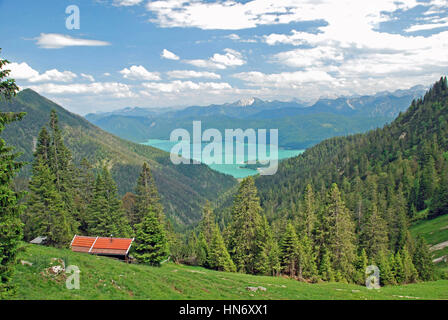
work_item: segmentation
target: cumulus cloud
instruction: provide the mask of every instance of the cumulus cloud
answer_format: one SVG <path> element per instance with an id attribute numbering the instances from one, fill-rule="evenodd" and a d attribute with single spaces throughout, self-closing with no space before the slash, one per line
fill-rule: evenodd
<path id="1" fill-rule="evenodd" d="M 160 80 L 160 74 L 157 72 L 150 72 L 144 67 L 140 65 L 141 66 L 139 66 L 134 65 L 129 68 L 124 68 L 123 70 L 119 71 L 125 79 L 132 80 Z"/>
<path id="2" fill-rule="evenodd" d="M 178 56 L 172 52 L 166 49 L 163 49 L 162 54 L 161 52 L 161 57 L 165 59 L 174 60 L 178 60 L 180 59 L 179 56 Z"/>
<path id="3" fill-rule="evenodd" d="M 42 48 L 49 49 L 60 49 L 65 47 L 78 46 L 107 46 L 111 44 L 105 41 L 76 38 L 67 35 L 51 33 L 41 33 L 40 36 L 35 39 L 38 46 Z"/>
<path id="4" fill-rule="evenodd" d="M 267 74 L 260 72 L 255 71 L 238 73 L 233 75 L 236 78 L 246 81 L 249 85 L 254 86 L 267 86 L 285 88 L 299 88 L 303 83 L 330 82 L 335 84 L 336 80 L 326 72 L 314 70 L 315 71 L 305 71 L 285 72 L 279 73 Z"/>
<path id="5" fill-rule="evenodd" d="M 83 73 L 79 74 L 82 75 L 80 76 L 88 80 L 89 81 L 94 82 L 95 80 L 93 76 L 88 74 Z"/>
<path id="6" fill-rule="evenodd" d="M 149 90 L 147 93 L 151 93 L 153 91 L 157 92 L 170 93 L 177 93 L 194 90 L 197 91 L 201 90 L 214 91 L 218 91 L 232 88 L 229 83 L 219 82 L 200 82 L 184 81 L 176 80 L 176 81 L 160 83 L 161 82 L 155 82 L 143 83 L 142 86 Z"/>
<path id="7" fill-rule="evenodd" d="M 138 5 L 144 1 L 142 0 L 114 0 L 113 3 L 114 6 L 133 6 Z"/>
<path id="8" fill-rule="evenodd" d="M 131 90 L 130 86 L 122 83 L 112 82 L 93 82 L 95 83 L 83 84 L 59 84 L 49 83 L 38 85 L 31 86 L 32 89 L 39 92 L 43 94 L 52 94 L 56 95 L 75 94 L 85 94 L 89 95 L 94 94 L 98 95 L 99 94 L 108 95 L 112 96 L 116 98 L 131 98 L 136 96 Z"/>
<path id="9" fill-rule="evenodd" d="M 169 78 L 181 79 L 196 78 L 220 79 L 221 77 L 219 74 L 211 72 L 201 72 L 190 70 L 172 70 L 174 71 L 169 71 L 165 74 L 167 74 Z"/>
<path id="10" fill-rule="evenodd" d="M 241 53 L 237 51 L 232 49 L 226 48 L 224 50 L 225 54 L 216 53 L 208 59 L 183 60 L 184 63 L 190 64 L 197 67 L 206 68 L 221 69 L 225 69 L 229 67 L 241 66 L 245 64 L 246 62 L 243 57 Z"/>
<path id="11" fill-rule="evenodd" d="M 34 83 L 35 82 L 69 82 L 78 76 L 76 74 L 70 71 L 61 71 L 54 69 L 48 70 L 41 74 L 37 71 L 28 65 L 26 62 L 18 63 L 13 62 L 7 65 L 7 69 L 11 70 L 10 77 L 19 80 L 23 80 Z"/>

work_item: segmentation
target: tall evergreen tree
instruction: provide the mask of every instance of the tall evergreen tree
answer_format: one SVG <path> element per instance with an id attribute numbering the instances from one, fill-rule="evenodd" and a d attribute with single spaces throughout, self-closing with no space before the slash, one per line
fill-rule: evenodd
<path id="1" fill-rule="evenodd" d="M 19 203 L 22 194 L 15 191 L 12 185 L 14 177 L 22 167 L 22 163 L 17 161 L 18 155 L 13 153 L 13 148 L 7 145 L 4 139 L 0 138 L 0 300 L 14 294 L 14 288 L 11 283 L 18 250 L 23 233 L 23 226 L 20 217 L 24 208 Z M 15 80 L 7 78 L 11 71 L 4 67 L 10 62 L 0 58 L 0 100 L 4 99 L 8 100 L 16 95 L 16 93 L 19 89 L 15 83 Z M 12 122 L 22 120 L 24 113 L 6 113 L 0 112 L 0 133 L 4 130 L 6 125 Z"/>
<path id="2" fill-rule="evenodd" d="M 327 228 L 326 237 L 326 244 L 331 253 L 332 257 L 333 269 L 340 272 L 343 278 L 350 281 L 354 275 L 354 262 L 356 261 L 354 225 L 349 211 L 341 199 L 341 195 L 336 184 L 333 184 L 327 196 L 327 205 L 325 210 L 326 214 L 326 224 Z"/>
<path id="3" fill-rule="evenodd" d="M 96 178 L 92 201 L 88 208 L 88 214 L 89 218 L 87 228 L 89 235 L 96 236 L 103 236 L 107 237 L 111 236 L 118 237 L 126 237 L 131 235 L 131 229 L 127 220 L 120 200 L 118 197 L 116 184 L 107 168 L 105 166 Z"/>
<path id="4" fill-rule="evenodd" d="M 255 273 L 255 260 L 257 249 L 257 234 L 261 221 L 260 215 L 261 211 L 260 202 L 254 182 L 253 177 L 246 177 L 240 184 L 238 192 L 235 198 L 232 211 L 232 215 L 230 243 L 230 250 L 232 258 L 239 272 Z"/>
<path id="5" fill-rule="evenodd" d="M 426 242 L 422 236 L 418 236 L 417 238 L 415 250 L 413 258 L 413 262 L 418 272 L 419 279 L 426 281 L 429 281 L 433 279 L 433 271 L 434 267 L 431 256 L 428 246 Z"/>
<path id="6" fill-rule="evenodd" d="M 374 260 L 380 251 L 386 251 L 389 245 L 387 225 L 384 219 L 379 214 L 377 206 L 374 204 L 365 224 L 361 235 L 362 243 L 363 248 L 365 248 L 367 256 Z"/>
<path id="7" fill-rule="evenodd" d="M 213 229 L 212 238 L 209 250 L 209 255 L 208 262 L 210 267 L 217 270 L 221 271 L 230 272 L 235 272 L 236 268 L 224 243 L 219 227 L 216 224 Z"/>
<path id="8" fill-rule="evenodd" d="M 153 178 L 148 164 L 145 162 L 142 167 L 142 170 L 138 179 L 137 184 L 135 191 L 136 198 L 135 207 L 135 221 L 131 222 L 134 224 L 139 223 L 148 210 L 153 211 L 159 219 L 161 223 L 164 223 L 164 219 L 163 208 L 161 204 L 159 194 L 155 182 Z"/>
<path id="9" fill-rule="evenodd" d="M 135 245 L 132 253 L 139 262 L 155 266 L 159 266 L 169 256 L 167 240 L 163 226 L 160 222 L 155 212 L 148 210 L 140 223 L 136 225 L 136 230 Z"/>
<path id="10" fill-rule="evenodd" d="M 297 275 L 298 260 L 299 242 L 295 229 L 290 221 L 286 227 L 286 229 L 280 243 L 280 258 L 282 267 L 284 272 L 289 275 L 293 277 Z"/>

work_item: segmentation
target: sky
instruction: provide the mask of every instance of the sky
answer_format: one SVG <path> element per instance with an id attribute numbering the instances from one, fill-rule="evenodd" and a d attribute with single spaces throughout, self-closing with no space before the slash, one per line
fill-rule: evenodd
<path id="1" fill-rule="evenodd" d="M 243 1 L 181 0 L 69 0 L 0 0 L 1 57 L 11 62 L 8 66 L 21 89 L 31 88 L 77 114 L 109 111 L 126 107 L 168 107 L 233 102 L 241 98 L 256 97 L 267 100 L 287 100 L 296 99 L 310 102 L 322 97 L 348 96 L 406 89 L 416 85 L 429 85 L 448 72 L 448 0 L 380 0 L 370 1 L 348 0 L 248 0 Z"/>

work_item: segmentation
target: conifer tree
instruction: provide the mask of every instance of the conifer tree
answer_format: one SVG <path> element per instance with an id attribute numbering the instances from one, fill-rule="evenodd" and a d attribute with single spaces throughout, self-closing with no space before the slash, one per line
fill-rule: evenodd
<path id="1" fill-rule="evenodd" d="M 367 256 L 373 259 L 375 259 L 379 252 L 387 250 L 389 243 L 387 225 L 384 219 L 380 215 L 378 211 L 377 206 L 374 204 L 365 224 L 363 228 L 363 231 L 361 236 L 362 240 L 362 244 L 363 248 L 365 248 Z"/>
<path id="2" fill-rule="evenodd" d="M 36 162 L 33 167 L 33 174 L 29 184 L 30 191 L 27 210 L 28 212 L 28 225 L 27 229 L 30 233 L 30 237 L 42 236 L 47 237 L 47 243 L 58 247 L 67 246 L 75 233 L 74 224 L 67 210 L 64 202 L 60 193 L 56 188 L 55 177 L 48 166 L 38 157 Z"/>
<path id="3" fill-rule="evenodd" d="M 358 257 L 356 265 L 356 274 L 355 279 L 354 279 L 357 284 L 363 285 L 365 282 L 365 277 L 366 269 L 368 266 L 368 259 L 365 248 L 364 250 L 363 248 L 358 256 Z"/>
<path id="4" fill-rule="evenodd" d="M 93 198 L 93 191 L 95 183 L 95 177 L 92 171 L 92 166 L 85 157 L 83 158 L 80 165 L 76 179 L 77 183 L 76 184 L 74 198 L 76 217 L 79 227 L 79 232 L 82 234 L 87 234 L 88 220 L 88 208 Z"/>
<path id="5" fill-rule="evenodd" d="M 335 280 L 335 274 L 332 266 L 331 257 L 331 252 L 325 248 L 324 247 L 322 257 L 320 262 L 319 271 L 320 277 L 325 281 L 329 281 L 331 282 Z"/>
<path id="6" fill-rule="evenodd" d="M 296 276 L 297 272 L 299 243 L 296 232 L 290 221 L 286 227 L 285 231 L 280 244 L 280 258 L 282 267 L 284 272 L 292 277 Z"/>
<path id="7" fill-rule="evenodd" d="M 410 283 L 415 282 L 418 278 L 418 273 L 413 263 L 412 258 L 407 248 L 408 247 L 406 247 L 402 249 L 402 253 L 401 258 L 402 258 L 403 268 L 404 282 L 406 283 Z"/>
<path id="8" fill-rule="evenodd" d="M 327 198 L 327 205 L 325 210 L 326 214 L 326 224 L 327 228 L 326 237 L 326 245 L 331 252 L 332 258 L 333 268 L 336 272 L 339 271 L 342 277 L 349 281 L 351 280 L 354 275 L 354 263 L 356 259 L 354 225 L 349 211 L 341 199 L 341 195 L 336 184 L 333 184 Z"/>
<path id="9" fill-rule="evenodd" d="M 413 262 L 418 272 L 419 279 L 424 281 L 428 281 L 432 280 L 433 276 L 433 269 L 434 267 L 427 243 L 422 236 L 418 236 L 417 239 L 416 246 L 413 258 Z"/>
<path id="10" fill-rule="evenodd" d="M 160 222 L 155 212 L 148 210 L 140 223 L 136 225 L 136 231 L 135 244 L 133 254 L 139 262 L 155 266 L 159 266 L 169 256 L 167 240 L 163 226 Z"/>
<path id="11" fill-rule="evenodd" d="M 211 203 L 207 200 L 203 208 L 202 214 L 202 218 L 199 224 L 199 228 L 200 230 L 203 234 L 206 240 L 208 245 L 210 245 L 213 237 L 213 234 L 215 226 L 215 217 L 213 211 L 211 207 Z"/>
<path id="12" fill-rule="evenodd" d="M 121 201 L 118 197 L 116 184 L 107 168 L 105 166 L 97 176 L 91 204 L 89 205 L 88 212 L 89 219 L 87 228 L 90 236 L 102 236 L 107 237 L 111 236 L 118 237 L 128 237 L 131 233 L 131 229 L 125 216 Z"/>
<path id="13" fill-rule="evenodd" d="M 304 197 L 303 206 L 303 218 L 302 216 L 303 221 L 305 234 L 307 235 L 308 239 L 313 239 L 313 232 L 315 227 L 316 221 L 316 207 L 315 203 L 314 194 L 312 187 L 309 183 L 306 188 Z"/>
<path id="14" fill-rule="evenodd" d="M 12 186 L 13 178 L 24 164 L 15 160 L 19 155 L 12 153 L 13 149 L 7 145 L 4 139 L 0 138 L 0 300 L 13 295 L 15 290 L 11 282 L 16 262 L 16 258 L 22 237 L 23 227 L 20 216 L 24 208 L 19 202 L 22 196 L 22 194 L 15 191 Z M 0 134 L 7 124 L 21 119 L 25 114 L 0 113 Z M 10 87 L 16 85 L 8 79 L 6 82 L 0 82 L 0 98 L 11 96 L 15 95 L 15 89 Z M 0 80 L 9 73 L 5 70 L 1 70 L 6 61 L 0 59 Z"/>
<path id="15" fill-rule="evenodd" d="M 299 240 L 299 248 L 298 246 L 299 254 L 298 259 L 299 277 L 307 279 L 315 279 L 318 274 L 316 262 L 316 258 L 315 254 L 313 250 L 313 245 L 311 241 L 305 233 Z"/>
<path id="16" fill-rule="evenodd" d="M 204 234 L 200 232 L 198 237 L 197 246 L 196 250 L 197 262 L 199 266 L 208 267 L 209 267 L 208 263 L 209 257 L 209 248 L 206 240 Z"/>
<path id="17" fill-rule="evenodd" d="M 239 189 L 234 201 L 232 212 L 232 218 L 230 234 L 230 252 L 233 260 L 239 272 L 244 272 L 253 274 L 255 271 L 255 260 L 257 249 L 257 234 L 261 221 L 260 215 L 261 211 L 260 203 L 253 177 L 246 177 L 240 184 Z"/>
<path id="18" fill-rule="evenodd" d="M 209 251 L 208 263 L 211 268 L 221 271 L 230 272 L 236 272 L 236 267 L 231 259 L 223 240 L 219 228 L 216 224 L 213 229 L 212 238 L 210 246 Z"/>
<path id="19" fill-rule="evenodd" d="M 137 184 L 135 191 L 136 198 L 135 207 L 135 221 L 132 221 L 133 224 L 139 223 L 148 210 L 153 211 L 159 219 L 161 223 L 164 223 L 164 219 L 163 208 L 160 202 L 160 198 L 155 182 L 153 178 L 148 164 L 145 162 L 142 167 L 142 170 L 138 179 Z"/>

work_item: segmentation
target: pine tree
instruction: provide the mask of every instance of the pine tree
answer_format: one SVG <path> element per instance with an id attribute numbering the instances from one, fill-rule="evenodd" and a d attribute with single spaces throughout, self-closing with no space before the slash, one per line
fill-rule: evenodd
<path id="1" fill-rule="evenodd" d="M 412 258 L 407 248 L 408 247 L 406 247 L 402 249 L 402 254 L 401 256 L 403 264 L 403 268 L 404 282 L 406 283 L 410 283 L 415 282 L 418 278 L 418 273 L 413 263 Z"/>
<path id="2" fill-rule="evenodd" d="M 364 223 L 363 231 L 361 236 L 363 249 L 364 247 L 367 255 L 374 260 L 379 253 L 379 252 L 387 250 L 389 243 L 387 225 L 384 219 L 380 215 L 378 211 L 377 206 L 374 204 L 365 224 Z"/>
<path id="3" fill-rule="evenodd" d="M 155 182 L 153 178 L 148 163 L 143 163 L 142 170 L 138 179 L 137 184 L 135 191 L 136 198 L 135 209 L 135 213 L 136 221 L 133 223 L 139 223 L 147 210 L 153 211 L 159 219 L 161 223 L 164 223 L 164 217 L 163 208 L 160 202 L 160 198 Z"/>
<path id="4" fill-rule="evenodd" d="M 328 195 L 327 205 L 325 211 L 327 215 L 326 220 L 327 231 L 326 234 L 326 243 L 328 248 L 331 252 L 332 257 L 333 269 L 340 272 L 341 276 L 347 280 L 351 280 L 354 275 L 354 264 L 356 259 L 355 246 L 354 222 L 353 222 L 349 211 L 341 199 L 341 195 L 336 184 L 333 184 Z"/>
<path id="5" fill-rule="evenodd" d="M 13 275 L 18 251 L 22 237 L 23 227 L 20 216 L 23 211 L 23 206 L 19 204 L 22 194 L 17 192 L 13 189 L 12 184 L 14 177 L 24 164 L 15 160 L 19 155 L 12 153 L 13 149 L 7 145 L 4 139 L 0 138 L 0 300 L 13 295 L 15 291 L 11 279 Z M 15 91 L 18 89 L 13 80 L 7 80 L 0 83 L 0 99 L 5 98 L 9 98 L 15 95 Z M 0 133 L 4 130 L 6 125 L 15 121 L 21 120 L 24 114 L 0 113 Z M 0 59 L 0 81 L 9 74 L 8 70 L 1 69 L 8 61 Z"/>
<path id="6" fill-rule="evenodd" d="M 299 252 L 298 260 L 299 276 L 301 278 L 310 279 L 314 280 L 318 274 L 316 262 L 316 258 L 315 254 L 313 250 L 313 244 L 306 234 L 299 239 L 299 248 L 298 246 Z"/>
<path id="7" fill-rule="evenodd" d="M 272 231 L 265 216 L 263 216 L 261 224 L 257 233 L 257 252 L 255 260 L 255 272 L 259 274 L 272 275 L 277 275 L 281 268 L 280 265 L 279 255 L 280 253 L 277 241 L 273 237 Z"/>
<path id="8" fill-rule="evenodd" d="M 257 233 L 261 220 L 260 216 L 261 210 L 259 199 L 255 185 L 252 177 L 246 177 L 240 184 L 239 189 L 234 201 L 232 212 L 232 217 L 230 243 L 230 250 L 232 258 L 239 272 L 244 272 L 253 274 L 255 271 L 255 260 L 257 249 Z"/>
<path id="9" fill-rule="evenodd" d="M 74 200 L 75 205 L 76 219 L 79 226 L 79 232 L 82 234 L 87 234 L 88 216 L 88 208 L 93 198 L 93 191 L 95 183 L 95 177 L 92 171 L 92 167 L 85 157 L 81 162 L 79 169 L 78 167 L 77 181 L 75 189 Z"/>
<path id="10" fill-rule="evenodd" d="M 333 282 L 335 279 L 335 275 L 334 271 L 332 267 L 331 256 L 331 252 L 325 248 L 323 250 L 323 254 L 320 263 L 319 272 L 320 276 L 324 281 L 328 281 Z"/>
<path id="11" fill-rule="evenodd" d="M 236 272 L 236 267 L 231 259 L 223 240 L 219 228 L 216 224 L 213 229 L 212 238 L 210 246 L 209 251 L 208 263 L 211 268 L 221 271 L 230 272 Z"/>
<path id="12" fill-rule="evenodd" d="M 87 227 L 89 235 L 94 236 L 102 236 L 107 237 L 111 236 L 118 237 L 128 237 L 131 233 L 131 229 L 125 216 L 121 201 L 118 197 L 116 184 L 107 168 L 105 166 L 102 171 L 97 176 L 94 189 L 92 201 L 88 208 L 89 218 Z"/>
<path id="13" fill-rule="evenodd" d="M 315 203 L 314 194 L 312 187 L 309 183 L 306 188 L 305 193 L 303 204 L 303 219 L 304 229 L 305 233 L 309 239 L 313 239 L 313 232 L 315 227 L 316 221 L 316 207 Z"/>
<path id="14" fill-rule="evenodd" d="M 208 267 L 209 267 L 208 263 L 209 257 L 209 247 L 205 238 L 204 233 L 200 232 L 198 237 L 197 246 L 196 250 L 197 262 L 199 266 Z"/>
<path id="15" fill-rule="evenodd" d="M 199 224 L 199 228 L 200 230 L 203 234 L 206 240 L 208 245 L 210 245 L 213 237 L 213 234 L 215 226 L 215 219 L 213 211 L 211 207 L 211 203 L 207 200 L 203 208 L 202 217 L 202 218 Z"/>
<path id="16" fill-rule="evenodd" d="M 434 266 L 432 261 L 430 252 L 428 246 L 426 242 L 422 236 L 418 236 L 415 250 L 413 260 L 414 265 L 418 272 L 419 279 L 425 281 L 429 281 L 433 279 L 433 270 Z"/>
<path id="17" fill-rule="evenodd" d="M 280 259 L 282 267 L 284 272 L 292 277 L 296 276 L 297 272 L 297 267 L 299 244 L 298 238 L 293 226 L 290 221 L 287 226 L 281 241 L 280 246 Z"/>
<path id="18" fill-rule="evenodd" d="M 139 262 L 155 266 L 159 266 L 169 256 L 167 240 L 163 226 L 160 222 L 155 212 L 148 210 L 144 215 L 141 222 L 136 225 L 136 231 L 135 244 L 133 254 Z"/>
<path id="19" fill-rule="evenodd" d="M 30 193 L 28 203 L 27 213 L 28 218 L 27 221 L 28 225 L 27 229 L 31 237 L 42 236 L 47 237 L 47 243 L 59 247 L 67 246 L 72 238 L 76 230 L 73 228 L 74 224 L 67 210 L 64 202 L 59 191 L 57 190 L 55 182 L 55 177 L 48 166 L 38 157 L 33 166 L 33 174 L 29 184 Z"/>
<path id="20" fill-rule="evenodd" d="M 364 250 L 363 248 L 358 256 L 358 257 L 356 265 L 356 270 L 355 283 L 362 285 L 364 285 L 365 281 L 366 268 L 368 267 L 368 259 L 365 248 Z"/>

